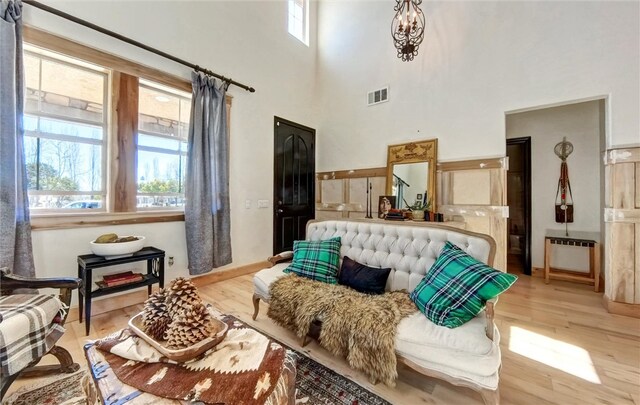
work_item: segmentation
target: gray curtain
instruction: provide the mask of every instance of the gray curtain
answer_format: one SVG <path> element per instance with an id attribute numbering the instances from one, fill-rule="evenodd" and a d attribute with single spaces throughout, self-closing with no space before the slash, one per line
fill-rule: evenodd
<path id="1" fill-rule="evenodd" d="M 17 274 L 25 276 L 35 276 L 32 251 L 31 232 L 27 190 L 27 182 L 24 152 L 24 132 L 23 121 L 24 99 L 24 77 L 22 43 L 22 0 L 0 0 L 0 267 L 7 267 Z"/>
<path id="2" fill-rule="evenodd" d="M 190 275 L 202 274 L 232 262 L 230 228 L 228 149 L 225 94 L 226 84 L 216 84 L 216 80 L 201 73 L 192 72 L 192 105 L 188 142 L 185 218 L 188 264 Z"/>

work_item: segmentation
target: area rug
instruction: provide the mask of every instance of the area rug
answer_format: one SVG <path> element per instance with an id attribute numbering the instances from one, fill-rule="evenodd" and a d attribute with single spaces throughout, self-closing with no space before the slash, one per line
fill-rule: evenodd
<path id="1" fill-rule="evenodd" d="M 84 368 L 71 374 L 65 374 L 39 381 L 35 384 L 22 387 L 7 397 L 2 403 L 4 405 L 92 405 L 97 403 L 95 388 L 89 374 Z"/>
<path id="2" fill-rule="evenodd" d="M 298 352 L 295 353 L 298 355 L 297 363 L 296 386 L 296 404 L 308 404 L 312 405 L 329 404 L 362 405 L 369 404 L 390 404 L 388 402 L 352 381 L 340 375 Z"/>
<path id="3" fill-rule="evenodd" d="M 296 404 L 321 405 L 386 405 L 390 403 L 356 383 L 348 379 L 281 342 L 279 343 L 296 354 Z M 249 328 L 256 329 L 249 325 L 245 323 Z"/>

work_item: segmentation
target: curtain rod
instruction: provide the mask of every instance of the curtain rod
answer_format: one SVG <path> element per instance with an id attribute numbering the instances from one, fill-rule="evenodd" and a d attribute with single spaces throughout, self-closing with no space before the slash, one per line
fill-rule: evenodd
<path id="1" fill-rule="evenodd" d="M 141 43 L 117 33 L 104 28 L 49 6 L 33 0 L 23 0 L 24 3 L 66 19 L 89 28 L 127 43 L 176 62 L 189 67 L 196 71 L 200 71 L 206 74 L 217 78 L 228 83 L 244 89 L 252 93 L 256 91 L 254 88 L 238 82 L 218 74 L 208 69 L 199 66 L 182 59 Z"/>

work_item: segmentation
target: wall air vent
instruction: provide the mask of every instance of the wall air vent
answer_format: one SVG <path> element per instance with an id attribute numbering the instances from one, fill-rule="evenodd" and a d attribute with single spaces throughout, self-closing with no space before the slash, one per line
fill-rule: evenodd
<path id="1" fill-rule="evenodd" d="M 389 86 L 388 86 L 381 89 L 372 91 L 368 93 L 367 98 L 367 105 L 369 106 L 377 104 L 388 101 L 389 91 Z"/>

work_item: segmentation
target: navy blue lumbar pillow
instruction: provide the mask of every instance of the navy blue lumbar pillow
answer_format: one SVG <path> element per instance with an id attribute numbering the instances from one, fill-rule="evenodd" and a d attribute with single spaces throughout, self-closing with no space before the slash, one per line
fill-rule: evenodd
<path id="1" fill-rule="evenodd" d="M 387 279 L 391 270 L 390 268 L 373 268 L 357 262 L 346 256 L 344 256 L 338 280 L 338 283 L 352 288 L 360 292 L 367 294 L 384 294 Z"/>

